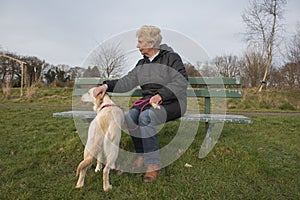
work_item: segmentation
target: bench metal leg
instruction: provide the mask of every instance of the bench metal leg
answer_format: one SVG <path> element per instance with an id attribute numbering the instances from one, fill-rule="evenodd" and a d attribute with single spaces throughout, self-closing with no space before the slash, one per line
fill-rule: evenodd
<path id="1" fill-rule="evenodd" d="M 204 140 L 201 146 L 201 148 L 199 152 L 199 156 L 197 156 L 201 159 L 207 156 L 207 155 L 213 148 L 216 143 L 217 142 L 213 136 L 213 128 L 215 125 L 215 123 L 207 123 L 206 128 L 206 135 Z"/>

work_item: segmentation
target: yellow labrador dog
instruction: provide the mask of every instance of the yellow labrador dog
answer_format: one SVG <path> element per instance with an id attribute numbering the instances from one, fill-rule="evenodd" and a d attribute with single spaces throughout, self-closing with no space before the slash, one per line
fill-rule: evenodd
<path id="1" fill-rule="evenodd" d="M 103 188 L 105 192 L 112 188 L 109 182 L 109 175 L 110 169 L 115 169 L 115 162 L 117 158 L 119 149 L 119 144 L 121 136 L 121 127 L 124 122 L 124 115 L 123 110 L 114 103 L 106 93 L 102 99 L 101 94 L 96 98 L 93 95 L 94 89 L 96 88 L 91 88 L 88 92 L 84 94 L 80 99 L 84 102 L 90 102 L 94 104 L 94 109 L 97 113 L 96 117 L 93 120 L 90 124 L 88 131 L 88 137 L 84 152 L 84 160 L 78 165 L 76 174 L 79 178 L 76 185 L 76 188 L 81 188 L 84 184 L 84 180 L 86 173 L 87 168 L 91 165 L 94 160 L 97 159 L 97 165 L 95 171 L 96 172 L 100 171 L 102 167 L 101 162 L 103 153 L 106 158 L 106 164 L 103 170 Z"/>

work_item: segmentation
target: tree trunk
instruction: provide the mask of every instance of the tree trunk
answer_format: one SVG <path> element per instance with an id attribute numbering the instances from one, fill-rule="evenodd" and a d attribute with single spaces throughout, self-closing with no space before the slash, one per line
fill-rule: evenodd
<path id="1" fill-rule="evenodd" d="M 271 37 L 269 45 L 266 49 L 268 58 L 267 60 L 267 64 L 265 70 L 263 80 L 262 80 L 258 89 L 258 92 L 261 92 L 262 90 L 266 85 L 266 83 L 267 75 L 271 66 L 272 62 L 273 47 L 275 35 L 275 31 L 277 16 L 277 0 L 274 0 L 273 11 L 273 23 L 272 28 Z"/>

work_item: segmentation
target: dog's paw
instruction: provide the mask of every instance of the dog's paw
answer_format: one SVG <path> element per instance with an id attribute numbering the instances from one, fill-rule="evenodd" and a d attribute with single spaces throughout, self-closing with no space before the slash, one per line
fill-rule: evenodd
<path id="1" fill-rule="evenodd" d="M 74 187 L 78 189 L 83 187 L 83 184 L 78 184 Z"/>
<path id="2" fill-rule="evenodd" d="M 102 165 L 101 164 L 97 164 L 96 168 L 95 169 L 95 173 L 100 172 L 102 168 Z"/>
<path id="3" fill-rule="evenodd" d="M 95 170 L 95 174 L 96 173 L 101 171 L 101 169 L 95 168 L 94 172 Z"/>
<path id="4" fill-rule="evenodd" d="M 103 187 L 103 189 L 106 193 L 107 191 L 112 189 L 112 185 L 110 183 L 107 187 Z"/>
<path id="5" fill-rule="evenodd" d="M 95 169 L 95 173 L 100 172 L 101 171 L 101 167 L 98 167 L 98 165 Z"/>

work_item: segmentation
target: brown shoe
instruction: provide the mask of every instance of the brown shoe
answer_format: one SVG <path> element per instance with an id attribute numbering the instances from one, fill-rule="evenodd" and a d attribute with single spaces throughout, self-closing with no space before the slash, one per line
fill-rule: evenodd
<path id="1" fill-rule="evenodd" d="M 138 156 L 137 158 L 132 165 L 132 169 L 139 169 L 143 167 L 144 163 L 144 157 L 142 156 Z"/>
<path id="2" fill-rule="evenodd" d="M 151 182 L 155 181 L 157 179 L 160 167 L 159 165 L 155 164 L 151 165 L 148 165 L 147 170 L 143 178 L 143 181 L 148 183 Z"/>

